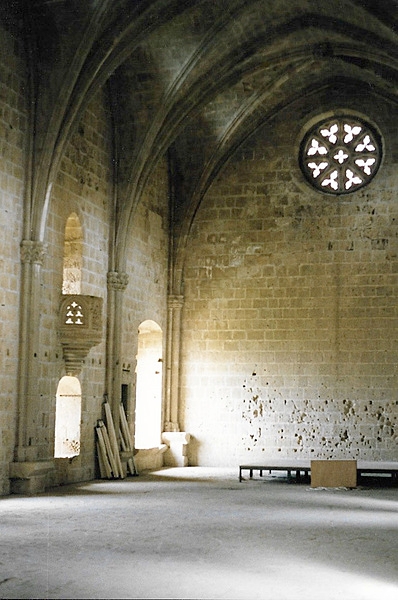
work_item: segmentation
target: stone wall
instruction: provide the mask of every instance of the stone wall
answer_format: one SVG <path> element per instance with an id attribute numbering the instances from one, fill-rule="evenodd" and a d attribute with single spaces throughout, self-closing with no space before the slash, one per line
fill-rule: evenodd
<path id="1" fill-rule="evenodd" d="M 167 205 L 168 189 L 168 176 L 166 160 L 162 160 L 152 175 L 144 192 L 142 202 L 138 207 L 135 215 L 133 228 L 129 240 L 129 246 L 127 254 L 127 270 L 129 277 L 129 283 L 124 294 L 123 321 L 123 381 L 129 388 L 128 416 L 133 428 L 134 424 L 134 406 L 136 377 L 135 373 L 138 344 L 138 329 L 141 323 L 147 320 L 152 320 L 160 326 L 163 336 L 163 345 L 165 349 L 166 337 L 168 257 L 168 237 L 169 217 Z"/>
<path id="2" fill-rule="evenodd" d="M 26 77 L 24 66 L 23 50 L 10 33 L 1 29 L 2 49 L 0 57 L 0 225 L 0 234 L 2 242 L 0 246 L 1 281 L 0 290 L 0 334 L 2 341 L 0 349 L 0 496 L 9 492 L 9 482 L 8 478 L 9 464 L 13 459 L 13 453 L 15 436 L 18 358 L 20 271 L 20 250 L 19 245 L 22 238 L 22 226 L 27 116 L 25 101 Z"/>
<path id="3" fill-rule="evenodd" d="M 286 112 L 251 138 L 229 163 L 204 199 L 191 233 L 185 272 L 185 301 L 183 327 L 182 428 L 191 433 L 190 464 L 227 465 L 273 457 L 396 459 L 398 415 L 397 386 L 397 228 L 398 210 L 394 195 L 398 184 L 396 123 L 392 122 L 389 107 L 363 98 L 343 104 L 353 109 L 358 106 L 381 127 L 385 145 L 385 160 L 375 180 L 361 191 L 339 198 L 311 190 L 298 168 L 297 153 L 302 128 L 312 116 L 323 113 L 321 103 L 315 111 L 304 104 Z"/>
<path id="4" fill-rule="evenodd" d="M 43 262 L 39 320 L 40 346 L 36 352 L 39 365 L 39 376 L 35 385 L 38 402 L 36 437 L 39 459 L 52 459 L 54 447 L 56 390 L 60 379 L 66 373 L 58 331 L 58 316 L 62 287 L 64 239 L 66 221 L 72 212 L 77 214 L 83 234 L 81 293 L 103 297 L 103 341 L 89 352 L 79 378 L 82 389 L 81 445 L 79 456 L 72 459 L 57 459 L 54 484 L 93 479 L 97 475 L 94 429 L 97 419 L 102 417 L 102 405 L 105 386 L 105 358 L 107 278 L 109 255 L 112 191 L 112 165 L 110 119 L 104 94 L 100 92 L 89 104 L 77 129 L 67 146 L 52 193 L 44 242 L 48 248 Z M 7 48 L 7 61 L 0 62 L 1 76 L 0 115 L 2 161 L 0 167 L 2 245 L 0 255 L 3 266 L 0 312 L 0 328 L 4 342 L 0 351 L 1 368 L 0 445 L 0 495 L 9 493 L 9 465 L 13 460 L 17 416 L 16 402 L 17 398 L 20 272 L 20 243 L 23 238 L 23 210 L 26 131 L 27 117 L 24 96 L 26 85 L 22 51 L 11 35 L 2 30 L 1 35 Z M 168 244 L 168 178 L 167 165 L 165 159 L 151 176 L 138 209 L 127 255 L 127 270 L 130 281 L 124 296 L 123 355 L 123 382 L 129 384 L 131 421 L 134 421 L 135 371 L 138 325 L 149 318 L 160 324 L 165 337 L 166 327 Z"/>
<path id="5" fill-rule="evenodd" d="M 80 10 L 58 10 L 51 1 L 21 15 L 22 3 L 14 2 L 0 11 L 5 30 L 0 29 L 0 231 L 2 235 L 0 303 L 0 495 L 9 491 L 9 467 L 14 459 L 23 464 L 11 470 L 12 479 L 22 481 L 32 464 L 39 490 L 53 462 L 56 391 L 65 369 L 58 323 L 62 286 L 65 225 L 72 212 L 81 231 L 81 293 L 103 299 L 102 341 L 90 350 L 79 377 L 82 390 L 81 455 L 70 461 L 57 461 L 56 482 L 89 480 L 96 476 L 94 425 L 102 415 L 103 396 L 121 384 L 133 433 L 138 330 L 143 321 L 154 321 L 163 332 L 163 356 L 168 369 L 165 430 L 191 436 L 190 464 L 227 465 L 265 455 L 396 459 L 397 383 L 396 325 L 397 259 L 396 199 L 398 147 L 396 107 L 381 98 L 393 98 L 392 76 L 397 38 L 389 25 L 389 10 L 347 4 L 344 20 L 333 22 L 333 6 L 308 1 L 292 10 L 289 3 L 236 2 L 225 12 L 225 3 L 208 0 L 191 7 L 165 3 L 155 19 L 152 5 L 121 13 L 121 7 L 86 3 Z M 320 115 L 330 115 L 336 107 L 364 114 L 381 129 L 386 157 L 373 184 L 349 196 L 338 198 L 312 190 L 299 170 L 297 154 L 305 125 Z M 34 252 L 47 247 L 43 262 L 29 254 L 21 270 L 20 243 Z M 64 152 L 48 198 L 45 189 L 57 152 Z M 165 356 L 168 311 L 170 316 L 169 358 Z M 65 149 L 60 147 L 67 131 L 73 132 Z M 180 300 L 185 300 L 180 338 Z M 201 190 L 207 190 L 201 206 L 196 210 Z M 75 129 L 74 115 L 84 115 Z M 17 400 L 19 381 L 24 391 Z M 178 362 L 181 338 L 181 370 Z"/>
<path id="6" fill-rule="evenodd" d="M 55 402 L 58 382 L 65 373 L 65 366 L 58 331 L 58 315 L 62 286 L 64 241 L 66 221 L 72 212 L 77 213 L 83 234 L 81 294 L 103 297 L 103 331 L 102 342 L 90 350 L 79 378 L 82 390 L 81 440 L 79 456 L 70 460 L 58 460 L 58 482 L 90 480 L 96 475 L 94 428 L 98 419 L 102 417 L 102 405 L 105 386 L 105 356 L 107 281 L 109 246 L 110 199 L 112 195 L 111 178 L 111 137 L 105 99 L 100 92 L 89 105 L 75 133 L 68 144 L 53 191 L 47 226 L 48 253 L 43 270 L 43 305 L 41 327 L 42 347 L 41 378 L 39 383 L 42 400 L 43 423 L 42 438 L 46 451 L 53 455 L 55 423 Z"/>

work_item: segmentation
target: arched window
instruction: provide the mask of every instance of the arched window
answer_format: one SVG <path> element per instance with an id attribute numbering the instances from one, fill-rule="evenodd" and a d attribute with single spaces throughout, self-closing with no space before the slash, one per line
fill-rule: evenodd
<path id="1" fill-rule="evenodd" d="M 63 277 L 62 294 L 81 294 L 81 289 L 82 252 L 83 240 L 82 230 L 79 218 L 75 213 L 71 213 L 67 220 L 65 228 L 64 247 L 63 272 Z"/>
<path id="2" fill-rule="evenodd" d="M 139 449 L 156 447 L 160 444 L 162 411 L 162 329 L 153 321 L 148 320 L 141 324 L 138 331 L 138 351 L 137 355 L 136 380 L 135 447 Z"/>
<path id="3" fill-rule="evenodd" d="M 54 458 L 69 458 L 80 454 L 80 434 L 81 412 L 81 387 L 78 378 L 70 376 L 65 376 L 59 381 L 56 398 L 55 433 Z"/>

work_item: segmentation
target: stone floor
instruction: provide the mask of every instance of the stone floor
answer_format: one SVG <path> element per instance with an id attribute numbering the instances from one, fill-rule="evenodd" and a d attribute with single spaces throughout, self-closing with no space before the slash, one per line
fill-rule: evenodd
<path id="1" fill-rule="evenodd" d="M 237 470 L 190 468 L 166 469 L 122 481 L 102 481 L 57 488 L 37 497 L 9 497 L 0 499 L 0 598 L 129 598 L 305 600 L 398 600 L 398 488 L 386 485 L 360 487 L 356 489 L 313 489 L 305 482 L 297 483 L 277 476 L 239 483 Z"/>

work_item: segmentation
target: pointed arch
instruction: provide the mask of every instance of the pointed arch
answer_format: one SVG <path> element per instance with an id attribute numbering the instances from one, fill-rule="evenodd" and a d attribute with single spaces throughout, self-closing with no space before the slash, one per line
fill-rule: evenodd
<path id="1" fill-rule="evenodd" d="M 71 376 L 63 376 L 58 384 L 56 399 L 54 458 L 69 458 L 79 455 L 80 451 L 80 434 L 81 412 L 81 388 L 79 378 Z"/>
<path id="2" fill-rule="evenodd" d="M 136 400 L 135 423 L 135 447 L 139 449 L 148 448 L 159 446 L 160 442 L 162 421 L 162 356 L 163 334 L 162 330 L 158 324 L 151 320 L 145 320 L 138 328 L 138 345 L 136 375 Z"/>

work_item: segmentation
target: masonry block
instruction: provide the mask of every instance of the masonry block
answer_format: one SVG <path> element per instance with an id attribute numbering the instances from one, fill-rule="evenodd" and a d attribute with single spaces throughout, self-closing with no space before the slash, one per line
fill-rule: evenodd
<path id="1" fill-rule="evenodd" d="M 176 467 L 184 467 L 188 466 L 188 447 L 190 439 L 190 434 L 185 432 L 164 432 L 162 435 L 162 440 L 168 447 L 164 455 L 164 462 L 165 466 Z"/>
<path id="2" fill-rule="evenodd" d="M 164 455 L 167 450 L 167 446 L 165 444 L 161 444 L 160 446 L 152 448 L 146 449 L 139 449 L 134 451 L 134 459 L 135 463 L 138 473 L 142 471 L 155 470 L 162 468 L 164 464 Z M 122 455 L 122 464 L 123 462 L 123 452 Z"/>
<path id="3" fill-rule="evenodd" d="M 49 483 L 51 474 L 54 470 L 54 465 L 53 461 L 34 461 L 30 462 L 19 462 L 11 463 L 10 468 L 11 493 L 27 495 L 44 492 Z"/>

